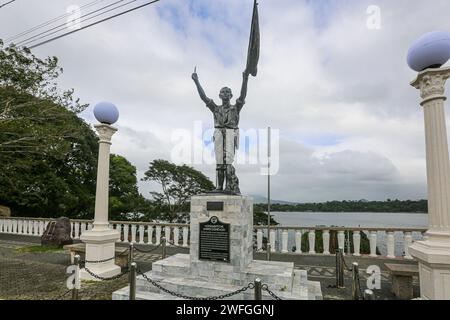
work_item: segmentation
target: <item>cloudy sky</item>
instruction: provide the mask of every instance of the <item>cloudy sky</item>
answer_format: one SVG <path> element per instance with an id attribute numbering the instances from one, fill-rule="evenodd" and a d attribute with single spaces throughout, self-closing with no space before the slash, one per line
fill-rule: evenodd
<path id="1" fill-rule="evenodd" d="M 295 201 L 412 199 L 426 198 L 426 173 L 423 116 L 417 91 L 408 84 L 416 75 L 406 66 L 406 54 L 409 44 L 422 34 L 436 29 L 450 31 L 449 0 L 352 0 L 260 0 L 261 50 L 258 76 L 250 78 L 246 104 L 241 114 L 240 127 L 253 139 L 241 137 L 240 160 L 237 169 L 242 193 L 265 196 L 268 177 L 260 173 L 266 162 L 264 128 L 270 126 L 275 129 L 274 167 L 279 169 L 272 179 L 272 196 L 276 199 Z M 155 4 L 34 49 L 35 54 L 41 57 L 57 55 L 64 70 L 60 83 L 63 88 L 75 88 L 77 96 L 92 106 L 80 115 L 89 123 L 94 124 L 92 105 L 103 100 L 111 101 L 120 108 L 119 130 L 113 139 L 112 151 L 126 157 L 135 165 L 140 179 L 151 161 L 160 158 L 176 161 L 184 161 L 205 173 L 214 181 L 214 165 L 208 161 L 212 116 L 198 97 L 191 75 L 195 66 L 207 94 L 218 102 L 218 92 L 223 85 L 231 87 L 237 99 L 245 66 L 253 0 L 162 0 Z M 70 5 L 84 6 L 89 0 L 18 0 L 0 10 L 0 38 L 4 39 L 65 13 Z M 83 10 L 82 15 L 118 0 L 103 0 L 98 4 Z M 146 197 L 154 185 L 140 182 L 140 190 Z M 373 29 L 377 24 L 372 6 L 381 10 L 380 29 Z M 147 2 L 139 0 L 117 11 Z M 202 161 L 202 144 L 205 156 Z"/>

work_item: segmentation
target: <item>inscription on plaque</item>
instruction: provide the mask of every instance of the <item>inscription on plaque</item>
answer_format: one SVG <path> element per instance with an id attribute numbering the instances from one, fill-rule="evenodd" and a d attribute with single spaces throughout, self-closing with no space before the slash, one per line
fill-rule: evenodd
<path id="1" fill-rule="evenodd" d="M 223 211 L 224 209 L 224 203 L 222 202 L 207 202 L 207 211 Z"/>
<path id="2" fill-rule="evenodd" d="M 225 262 L 230 262 L 230 225 L 225 223 L 220 222 L 220 221 L 217 217 L 213 216 L 208 222 L 200 223 L 199 242 L 199 259 L 202 260 L 218 261 Z"/>

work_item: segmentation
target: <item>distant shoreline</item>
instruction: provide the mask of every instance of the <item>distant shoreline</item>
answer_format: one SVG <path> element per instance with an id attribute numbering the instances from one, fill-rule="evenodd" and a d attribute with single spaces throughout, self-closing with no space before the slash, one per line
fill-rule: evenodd
<path id="1" fill-rule="evenodd" d="M 291 203 L 287 204 L 283 203 L 271 203 L 271 211 L 276 212 L 346 212 L 389 213 L 408 213 L 427 214 L 428 212 L 427 200 L 391 200 L 389 199 L 385 201 L 370 201 L 366 200 L 350 201 L 332 201 L 320 203 Z M 263 203 L 258 203 L 254 205 L 255 210 L 267 212 L 267 204 Z"/>

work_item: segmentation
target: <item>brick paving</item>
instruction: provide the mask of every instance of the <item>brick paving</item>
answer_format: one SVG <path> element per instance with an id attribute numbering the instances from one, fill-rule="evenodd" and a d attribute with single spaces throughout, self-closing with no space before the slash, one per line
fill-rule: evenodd
<path id="1" fill-rule="evenodd" d="M 42 300 L 71 299 L 71 293 L 67 289 L 65 283 L 67 278 L 66 269 L 70 262 L 69 254 L 63 250 L 41 253 L 25 253 L 17 252 L 16 249 L 30 246 L 36 246 L 40 239 L 36 237 L 22 236 L 0 234 L 0 299 L 13 300 Z M 335 256 L 286 254 L 272 254 L 273 260 L 294 262 L 296 268 L 308 270 L 308 279 L 320 282 L 324 299 L 341 300 L 351 299 L 351 272 L 345 272 L 345 289 L 334 289 L 335 281 Z M 396 299 L 391 292 L 390 278 L 384 264 L 388 262 L 403 263 L 415 263 L 401 259 L 362 258 L 346 257 L 347 266 L 356 260 L 360 265 L 361 288 L 366 288 L 366 278 L 365 269 L 370 265 L 377 264 L 381 269 L 381 290 L 375 290 L 375 294 L 378 300 Z M 116 280 L 99 282 L 89 281 L 83 281 L 79 297 L 83 300 L 110 300 L 113 292 L 128 285 L 128 276 L 125 275 Z M 134 258 L 141 270 L 145 272 L 151 269 L 151 263 L 160 259 L 162 250 L 158 249 L 150 253 L 135 252 Z M 181 248 L 167 247 L 167 255 L 190 252 L 187 248 Z M 418 279 L 414 279 L 414 296 L 419 297 Z M 262 253 L 255 253 L 255 259 L 266 259 L 266 255 Z M 118 245 L 126 249 L 126 244 Z"/>

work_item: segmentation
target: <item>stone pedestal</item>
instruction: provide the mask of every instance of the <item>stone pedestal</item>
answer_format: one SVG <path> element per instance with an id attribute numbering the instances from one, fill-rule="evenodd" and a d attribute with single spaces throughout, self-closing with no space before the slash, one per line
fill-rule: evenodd
<path id="1" fill-rule="evenodd" d="M 419 261 L 421 299 L 443 299 L 450 300 L 450 168 L 444 106 L 445 96 L 445 82 L 450 76 L 450 67 L 441 69 L 427 69 L 419 73 L 417 79 L 410 84 L 420 90 L 424 110 L 426 141 L 427 178 L 429 227 L 424 240 L 415 242 L 409 249 L 411 255 Z"/>
<path id="2" fill-rule="evenodd" d="M 164 288 L 182 295 L 193 297 L 208 297 L 231 293 L 253 282 L 256 278 L 260 278 L 263 284 L 267 284 L 269 289 L 282 299 L 299 300 L 322 299 L 320 283 L 308 281 L 306 270 L 295 270 L 293 262 L 284 262 L 253 260 L 253 204 L 251 198 L 245 196 L 217 195 L 212 194 L 192 197 L 191 202 L 191 233 L 190 254 L 177 254 L 152 264 L 152 270 L 145 275 L 155 281 Z M 201 223 L 210 222 L 211 218 L 219 223 L 227 224 L 229 231 L 229 261 L 213 261 L 200 259 L 200 242 L 205 240 L 200 233 Z M 147 282 L 142 276 L 138 276 L 136 298 L 152 300 L 167 299 L 176 299 L 173 295 L 164 292 Z M 228 298 L 240 300 L 247 299 L 254 300 L 254 290 L 248 290 Z M 129 287 L 113 292 L 113 300 L 128 299 Z M 267 292 L 263 290 L 263 299 L 272 299 Z"/>

